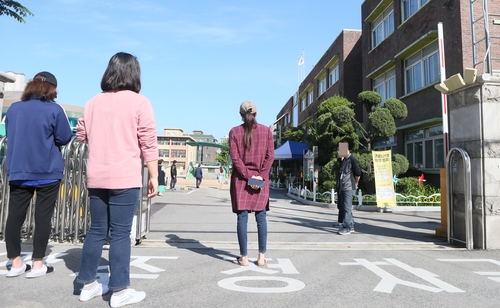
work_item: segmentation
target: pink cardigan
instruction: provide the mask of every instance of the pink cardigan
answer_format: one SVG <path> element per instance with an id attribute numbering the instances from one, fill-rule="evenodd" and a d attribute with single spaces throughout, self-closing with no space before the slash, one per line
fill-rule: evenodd
<path id="1" fill-rule="evenodd" d="M 142 174 L 141 157 L 147 162 L 158 160 L 157 137 L 153 109 L 149 101 L 145 96 L 127 90 L 123 91 L 100 93 L 86 103 L 83 115 L 78 121 L 76 136 L 78 140 L 88 144 L 87 181 L 87 188 L 122 189 L 138 187 L 142 187 Z"/>

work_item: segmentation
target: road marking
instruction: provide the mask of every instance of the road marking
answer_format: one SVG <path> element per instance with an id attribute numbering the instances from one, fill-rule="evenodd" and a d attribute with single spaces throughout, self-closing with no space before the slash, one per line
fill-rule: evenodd
<path id="1" fill-rule="evenodd" d="M 263 276 L 242 276 L 238 277 L 233 277 L 224 279 L 218 282 L 218 285 L 223 288 L 233 291 L 252 293 L 285 293 L 294 292 L 302 290 L 305 286 L 304 282 L 294 279 L 285 277 Z M 287 283 L 287 286 L 283 287 L 262 288 L 258 287 L 249 287 L 237 285 L 237 283 L 242 281 L 279 281 Z"/>
<path id="2" fill-rule="evenodd" d="M 437 259 L 438 261 L 447 262 L 482 262 L 491 263 L 500 266 L 500 261 L 495 260 L 491 259 Z M 483 272 L 479 271 L 481 272 L 473 272 L 479 275 L 486 276 L 500 276 L 500 272 Z M 500 282 L 500 277 L 486 277 L 489 279 L 498 282 Z"/>
<path id="3" fill-rule="evenodd" d="M 252 293 L 283 293 L 299 291 L 305 287 L 305 284 L 299 280 L 286 277 L 266 276 L 240 276 L 223 279 L 219 281 L 218 285 L 223 288 L 233 291 Z M 279 270 L 274 270 L 266 269 L 265 267 L 277 269 L 281 269 L 283 274 L 299 274 L 298 271 L 290 260 L 285 258 L 276 258 L 277 264 L 270 264 L 271 258 L 266 258 L 266 264 L 263 266 L 259 266 L 255 265 L 256 259 L 249 259 L 249 266 L 239 266 L 233 269 L 220 272 L 227 275 L 234 275 L 249 271 L 271 275 L 279 273 Z M 280 281 L 288 284 L 284 287 L 249 287 L 236 284 L 243 281 Z M 224 260 L 234 261 L 236 258 L 225 257 Z"/>
<path id="4" fill-rule="evenodd" d="M 466 292 L 442 281 L 436 278 L 439 276 L 420 268 L 414 268 L 406 264 L 395 259 L 388 258 L 384 259 L 389 263 L 383 262 L 370 262 L 365 259 L 354 259 L 355 262 L 339 262 L 340 265 L 359 265 L 364 267 L 371 271 L 381 278 L 382 278 L 378 285 L 372 290 L 374 291 L 386 293 L 391 293 L 396 285 L 399 284 L 419 289 L 436 293 L 443 291 L 451 293 Z M 432 287 L 400 279 L 380 268 L 379 265 L 390 265 L 390 264 L 394 265 L 417 276 L 418 277 L 438 287 Z"/>

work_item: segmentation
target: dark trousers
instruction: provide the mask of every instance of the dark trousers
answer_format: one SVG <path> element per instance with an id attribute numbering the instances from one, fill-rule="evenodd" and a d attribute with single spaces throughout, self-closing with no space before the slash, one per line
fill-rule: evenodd
<path id="1" fill-rule="evenodd" d="M 170 189 L 174 189 L 177 181 L 177 177 L 175 176 L 176 177 L 172 177 L 171 180 L 170 185 Z"/>
<path id="2" fill-rule="evenodd" d="M 196 178 L 196 187 L 199 187 L 201 185 L 202 179 L 203 178 Z"/>
<path id="3" fill-rule="evenodd" d="M 339 192 L 338 198 L 339 214 L 339 222 L 343 223 L 343 227 L 349 229 L 354 229 L 354 221 L 352 213 L 352 203 L 356 190 L 344 190 Z"/>
<path id="4" fill-rule="evenodd" d="M 25 187 L 10 185 L 9 205 L 9 210 L 5 230 L 5 239 L 8 258 L 14 258 L 20 256 L 21 252 L 21 229 L 26 217 L 30 202 L 36 191 L 35 212 L 35 226 L 33 238 L 33 253 L 32 258 L 44 258 L 51 230 L 51 219 L 54 213 L 55 202 L 59 192 L 60 182 L 58 182 L 32 187 Z"/>

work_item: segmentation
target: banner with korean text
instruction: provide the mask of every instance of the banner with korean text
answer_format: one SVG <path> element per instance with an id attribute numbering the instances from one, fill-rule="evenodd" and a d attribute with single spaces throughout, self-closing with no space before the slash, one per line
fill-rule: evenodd
<path id="1" fill-rule="evenodd" d="M 372 154 L 374 166 L 374 171 L 376 191 L 376 195 L 377 207 L 381 207 L 396 206 L 396 198 L 393 183 L 392 164 L 391 153 L 391 149 L 386 151 L 372 151 Z"/>

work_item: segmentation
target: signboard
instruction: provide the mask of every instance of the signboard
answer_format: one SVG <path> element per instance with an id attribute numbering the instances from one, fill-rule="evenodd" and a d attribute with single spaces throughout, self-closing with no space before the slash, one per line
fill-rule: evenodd
<path id="1" fill-rule="evenodd" d="M 396 200 L 393 183 L 392 165 L 391 154 L 391 149 L 386 151 L 372 151 L 372 155 L 374 164 L 374 173 L 375 179 L 376 193 L 377 207 L 396 206 Z"/>

